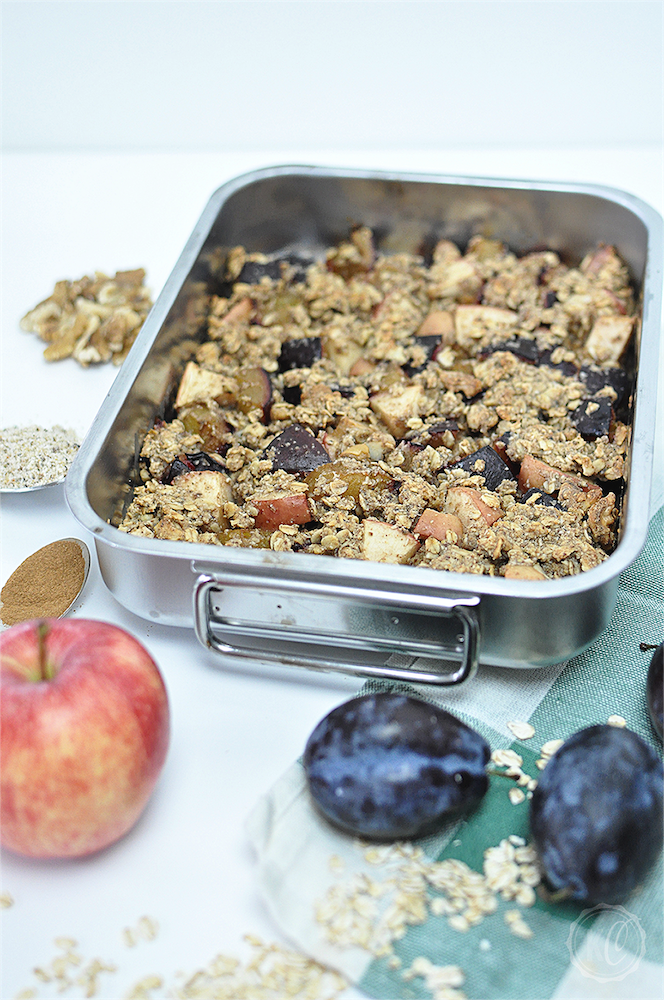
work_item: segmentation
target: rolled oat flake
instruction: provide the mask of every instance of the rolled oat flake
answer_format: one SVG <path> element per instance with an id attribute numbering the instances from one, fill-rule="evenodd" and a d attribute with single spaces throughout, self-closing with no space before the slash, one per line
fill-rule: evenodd
<path id="1" fill-rule="evenodd" d="M 64 480 L 72 461 L 80 445 L 75 433 L 58 425 L 48 428 L 31 425 L 23 427 L 15 426 L 0 429 L 0 488 L 4 490 L 19 490 L 32 489 Z"/>
<path id="2" fill-rule="evenodd" d="M 24 560 L 5 583 L 0 594 L 0 616 L 3 624 L 10 626 L 36 618 L 56 618 L 61 616 L 77 597 L 85 581 L 85 562 L 80 544 L 75 540 L 67 538 L 48 544 Z"/>

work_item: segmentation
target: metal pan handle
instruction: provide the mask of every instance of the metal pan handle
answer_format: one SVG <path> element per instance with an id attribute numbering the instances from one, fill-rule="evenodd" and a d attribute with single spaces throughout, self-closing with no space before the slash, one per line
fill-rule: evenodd
<path id="1" fill-rule="evenodd" d="M 359 676 L 446 686 L 458 684 L 472 677 L 478 667 L 480 634 L 478 616 L 479 596 L 463 594 L 447 596 L 366 591 L 360 587 L 289 580 L 287 589 L 281 580 L 224 572 L 223 576 L 204 572 L 198 576 L 193 593 L 195 631 L 201 644 L 225 656 L 265 660 L 285 666 L 353 674 Z M 354 606 L 372 605 L 385 614 L 385 608 L 430 616 L 453 618 L 459 627 L 453 645 L 419 638 L 396 638 L 362 632 L 360 636 L 308 626 L 260 621 L 245 621 L 222 610 L 224 591 L 239 589 L 292 598 L 294 590 L 307 597 L 331 599 L 348 602 Z"/>

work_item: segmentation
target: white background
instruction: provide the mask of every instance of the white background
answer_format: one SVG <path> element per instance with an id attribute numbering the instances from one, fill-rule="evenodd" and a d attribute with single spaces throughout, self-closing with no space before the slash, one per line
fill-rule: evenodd
<path id="1" fill-rule="evenodd" d="M 458 146 L 595 145 L 662 143 L 662 3 L 636 0 L 629 2 L 472 2 L 278 2 L 26 2 L 3 2 L 4 147 L 19 150 L 219 150 L 441 148 Z"/>
<path id="2" fill-rule="evenodd" d="M 294 161 L 366 168 L 594 182 L 623 188 L 664 210 L 662 143 L 662 3 L 472 3 L 250 3 L 31 3 L 3 3 L 3 198 L 1 423 L 61 422 L 84 434 L 117 372 L 112 368 L 82 371 L 72 360 L 47 366 L 36 337 L 18 331 L 19 316 L 50 292 L 56 279 L 144 265 L 154 294 L 158 293 L 212 191 L 229 178 L 256 167 Z M 75 614 L 115 622 L 146 644 L 164 672 L 173 711 L 172 749 L 156 794 L 134 832 L 105 853 L 81 862 L 35 863 L 4 854 L 1 885 L 17 900 L 3 920 L 3 1000 L 36 983 L 30 970 L 54 957 L 53 938 L 64 933 L 78 939 L 84 956 L 114 959 L 121 969 L 101 997 L 116 1000 L 145 972 L 161 973 L 171 985 L 177 968 L 191 973 L 221 951 L 242 955 L 244 932 L 282 938 L 261 905 L 243 825 L 250 808 L 299 754 L 320 716 L 359 687 L 357 683 L 302 674 L 287 681 L 268 677 L 258 666 L 247 675 L 211 657 L 188 632 L 147 623 L 119 606 L 102 584 L 93 554 L 93 574 Z M 28 554 L 57 537 L 86 534 L 67 510 L 61 487 L 3 501 L 0 570 L 2 582 Z M 161 924 L 158 940 L 131 951 L 122 946 L 121 930 L 147 912 Z"/>

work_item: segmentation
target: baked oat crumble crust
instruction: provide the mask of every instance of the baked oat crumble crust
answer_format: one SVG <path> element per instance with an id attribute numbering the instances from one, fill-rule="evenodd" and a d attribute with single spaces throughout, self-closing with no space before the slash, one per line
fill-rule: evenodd
<path id="1" fill-rule="evenodd" d="M 229 294 L 207 296 L 206 340 L 193 349 L 178 389 L 172 420 L 156 423 L 145 438 L 141 454 L 142 485 L 137 487 L 119 529 L 142 536 L 330 555 L 532 580 L 562 577 L 598 566 L 615 547 L 620 493 L 629 442 L 629 426 L 624 420 L 627 376 L 621 363 L 637 317 L 627 269 L 612 247 L 599 245 L 574 268 L 549 249 L 518 256 L 497 240 L 474 236 L 465 252 L 446 239 L 438 243 L 429 262 L 415 254 L 378 252 L 370 229 L 361 226 L 318 261 L 275 260 L 237 246 L 219 263 Z"/>

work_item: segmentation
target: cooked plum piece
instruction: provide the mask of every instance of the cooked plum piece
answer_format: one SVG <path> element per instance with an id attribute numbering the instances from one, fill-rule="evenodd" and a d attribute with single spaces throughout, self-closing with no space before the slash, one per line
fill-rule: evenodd
<path id="1" fill-rule="evenodd" d="M 522 360 L 534 364 L 539 363 L 540 353 L 536 340 L 524 337 L 516 337 L 493 345 L 482 354 L 488 355 L 497 351 L 505 351 L 514 354 Z"/>
<path id="2" fill-rule="evenodd" d="M 330 462 L 330 456 L 324 447 L 307 428 L 300 424 L 293 424 L 274 438 L 264 451 L 264 457 L 271 459 L 273 469 L 281 469 L 290 473 L 308 473 L 319 466 Z"/>
<path id="3" fill-rule="evenodd" d="M 476 474 L 484 476 L 485 482 L 485 488 L 494 491 L 503 480 L 515 481 L 515 477 L 508 466 L 493 447 L 486 446 L 454 464 L 453 468 L 461 468 L 472 475 Z"/>
<path id="4" fill-rule="evenodd" d="M 196 453 L 182 454 L 175 459 L 166 469 L 162 477 L 162 482 L 169 484 L 179 476 L 192 471 L 218 471 L 225 472 L 226 470 L 223 465 L 218 462 L 205 452 L 198 452 Z"/>
<path id="5" fill-rule="evenodd" d="M 322 342 L 320 336 L 297 338 L 284 341 L 282 345 L 278 361 L 279 372 L 283 372 L 298 368 L 309 368 L 322 357 Z"/>
<path id="6" fill-rule="evenodd" d="M 534 498 L 532 502 L 563 510 L 564 508 L 552 494 L 548 494 L 541 489 L 534 487 L 526 491 L 519 501 L 525 503 Z"/>
<path id="7" fill-rule="evenodd" d="M 580 435 L 588 438 L 597 438 L 609 434 L 613 412 L 611 402 L 606 396 L 598 396 L 583 401 L 569 416 Z"/>
<path id="8" fill-rule="evenodd" d="M 243 266 L 236 281 L 248 284 L 258 284 L 263 276 L 277 281 L 282 276 L 283 270 L 282 265 L 289 265 L 295 269 L 291 281 L 303 281 L 306 276 L 306 270 L 313 260 L 293 255 L 287 255 L 281 258 L 265 262 L 247 261 Z"/>
<path id="9" fill-rule="evenodd" d="M 423 350 L 425 355 L 423 362 L 418 365 L 408 364 L 403 367 L 408 376 L 422 371 L 426 366 L 435 356 L 437 350 L 441 343 L 441 337 L 436 334 L 425 334 L 423 335 L 414 335 L 413 340 L 414 344 Z"/>
<path id="10" fill-rule="evenodd" d="M 579 378 L 584 384 L 590 394 L 595 395 L 608 386 L 617 394 L 613 406 L 618 407 L 628 393 L 629 379 L 627 372 L 621 368 L 613 368 L 600 369 L 585 365 L 579 370 Z"/>
<path id="11" fill-rule="evenodd" d="M 558 370 L 565 376 L 573 378 L 579 377 L 579 368 L 573 361 L 561 361 L 554 363 L 551 359 L 554 350 L 547 349 L 539 355 L 539 359 L 537 363 L 541 366 L 546 366 Z"/>

